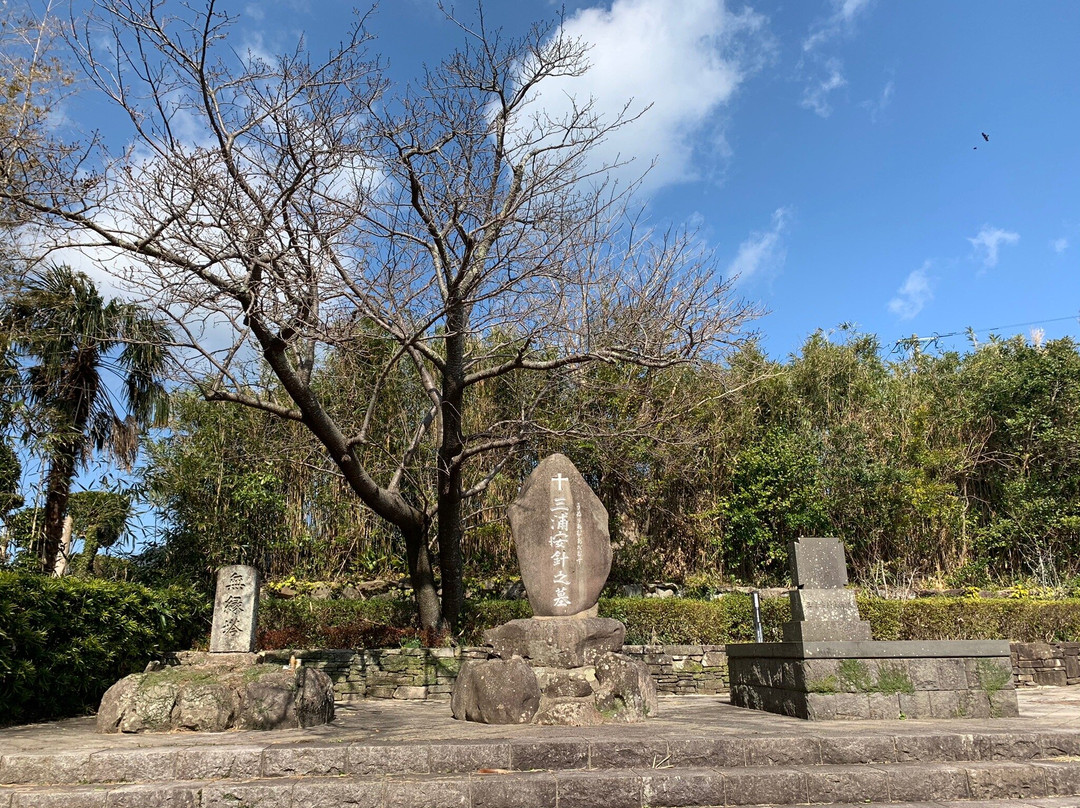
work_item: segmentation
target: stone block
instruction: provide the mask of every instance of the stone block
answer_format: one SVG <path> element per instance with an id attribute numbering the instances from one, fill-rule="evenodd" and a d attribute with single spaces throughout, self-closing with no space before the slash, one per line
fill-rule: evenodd
<path id="1" fill-rule="evenodd" d="M 792 805 L 807 802 L 807 777 L 805 773 L 795 769 L 775 767 L 767 769 L 754 769 L 732 770 L 724 772 L 726 805 Z"/>
<path id="2" fill-rule="evenodd" d="M 861 735 L 857 736 L 823 736 L 820 743 L 821 759 L 822 764 L 846 764 L 891 763 L 896 761 L 894 740 L 891 736 L 871 735 Z"/>
<path id="3" fill-rule="evenodd" d="M 949 690 L 929 691 L 931 714 L 932 718 L 961 718 L 965 716 L 961 708 L 961 704 L 958 691 Z"/>
<path id="4" fill-rule="evenodd" d="M 1037 686 L 1049 686 L 1062 687 L 1067 685 L 1067 675 L 1065 670 L 1057 669 L 1046 669 L 1042 670 L 1037 670 L 1034 675 L 1034 681 Z"/>
<path id="5" fill-rule="evenodd" d="M 268 746 L 263 753 L 262 774 L 268 777 L 298 777 L 345 774 L 347 766 L 347 749 L 340 746 L 335 747 L 303 745 L 278 745 Z"/>
<path id="6" fill-rule="evenodd" d="M 884 771 L 868 767 L 852 766 L 827 769 L 810 769 L 806 771 L 807 801 L 813 803 L 848 803 L 885 802 L 889 801 L 888 776 Z"/>
<path id="7" fill-rule="evenodd" d="M 250 779 L 260 777 L 263 746 L 258 745 L 240 746 L 228 746 L 200 745 L 179 750 L 176 765 L 176 776 L 177 780 L 226 779 Z"/>
<path id="8" fill-rule="evenodd" d="M 387 782 L 384 806 L 388 808 L 468 808 L 470 804 L 469 782 L 464 779 L 432 778 L 409 778 Z"/>
<path id="9" fill-rule="evenodd" d="M 1068 761 L 1039 761 L 1032 764 L 1043 771 L 1045 785 L 1047 794 L 1069 796 L 1080 795 L 1080 762 L 1073 760 Z"/>
<path id="10" fill-rule="evenodd" d="M 730 738 L 696 738 L 670 739 L 668 743 L 669 765 L 681 768 L 716 768 L 740 767 L 746 765 L 746 743 L 742 739 Z"/>
<path id="11" fill-rule="evenodd" d="M 822 621 L 790 622 L 784 623 L 782 628 L 783 642 L 790 643 L 836 642 L 857 641 L 867 641 L 871 639 L 871 630 L 868 622 L 847 620 L 837 621 Z"/>
<path id="12" fill-rule="evenodd" d="M 91 756 L 85 778 L 85 782 L 94 783 L 121 782 L 125 781 L 136 782 L 151 780 L 172 779 L 175 775 L 178 749 L 150 748 L 148 749 L 115 749 L 96 753 Z"/>
<path id="13" fill-rule="evenodd" d="M 589 743 L 583 740 L 569 741 L 560 741 L 552 740 L 535 742 L 512 742 L 510 746 L 511 768 L 520 771 L 535 769 L 552 770 L 584 769 L 589 767 Z"/>
<path id="14" fill-rule="evenodd" d="M 396 688 L 393 695 L 393 699 L 404 700 L 422 700 L 427 698 L 429 690 L 428 686 L 408 685 L 403 685 Z"/>
<path id="15" fill-rule="evenodd" d="M 494 769 L 509 769 L 511 761 L 509 743 L 479 743 L 459 742 L 430 745 L 429 750 L 430 769 L 432 773 L 465 773 L 487 768 Z"/>
<path id="16" fill-rule="evenodd" d="M 349 780 L 317 779 L 297 781 L 292 792 L 292 808 L 382 808 L 387 784 L 377 781 L 358 782 Z"/>
<path id="17" fill-rule="evenodd" d="M 210 652 L 254 652 L 255 640 L 257 624 L 259 576 L 255 568 L 243 565 L 235 565 L 218 568 L 210 645 Z"/>
<path id="18" fill-rule="evenodd" d="M 590 742 L 590 767 L 596 769 L 623 769 L 635 767 L 651 768 L 668 762 L 669 750 L 666 740 L 599 740 Z"/>
<path id="19" fill-rule="evenodd" d="M 642 777 L 633 772 L 560 772 L 556 774 L 558 803 L 559 808 L 641 808 L 641 797 Z"/>
<path id="20" fill-rule="evenodd" d="M 822 762 L 821 746 L 817 738 L 801 736 L 779 737 L 758 737 L 747 742 L 745 752 L 747 766 L 803 765 L 816 765 Z"/>
<path id="21" fill-rule="evenodd" d="M 106 808 L 145 808 L 150 805 L 156 808 L 199 808 L 202 802 L 199 787 L 171 784 L 135 784 L 116 787 L 109 791 Z"/>
<path id="22" fill-rule="evenodd" d="M 891 720 L 900 718 L 902 712 L 899 702 L 899 694 L 893 693 L 869 693 L 867 698 L 869 717 L 876 720 Z"/>
<path id="23" fill-rule="evenodd" d="M 0 784 L 68 784 L 89 781 L 90 752 L 58 752 L 54 754 L 39 754 L 5 753 L 0 760 Z"/>
<path id="24" fill-rule="evenodd" d="M 925 690 L 917 690 L 912 693 L 897 693 L 900 713 L 904 718 L 928 718 L 933 716 L 929 692 Z"/>
<path id="25" fill-rule="evenodd" d="M 861 693 L 836 693 L 834 697 L 836 719 L 853 720 L 870 719 L 869 695 Z"/>
<path id="26" fill-rule="evenodd" d="M 646 773 L 642 779 L 642 805 L 660 807 L 664 806 L 712 806 L 722 804 L 724 800 L 724 778 L 720 773 L 706 770 L 684 769 L 676 772 L 657 771 Z"/>
<path id="27" fill-rule="evenodd" d="M 847 584 L 846 563 L 843 546 L 838 538 L 803 537 L 789 544 L 789 563 L 791 568 L 793 585 L 797 588 L 814 588 L 818 589 L 841 588 Z"/>
<path id="28" fill-rule="evenodd" d="M 201 808 L 237 808 L 237 806 L 259 806 L 259 808 L 291 808 L 291 795 L 293 784 L 290 780 L 277 783 L 251 783 L 219 782 L 206 784 L 202 788 L 202 801 Z"/>
<path id="29" fill-rule="evenodd" d="M 533 719 L 534 723 L 541 725 L 555 725 L 580 727 L 591 726 L 598 726 L 604 723 L 604 717 L 597 708 L 595 701 L 591 698 L 562 697 L 554 698 L 543 697 L 539 707 Z"/>
<path id="30" fill-rule="evenodd" d="M 471 808 L 555 808 L 557 801 L 557 782 L 555 776 L 547 772 L 487 775 L 476 776 L 470 780 Z"/>
<path id="31" fill-rule="evenodd" d="M 411 744 L 407 746 L 389 745 L 370 745 L 354 744 L 347 748 L 347 770 L 349 774 L 362 776 L 381 774 L 389 771 L 398 774 L 425 774 L 430 772 L 430 746 Z"/>
<path id="32" fill-rule="evenodd" d="M 914 767 L 896 767 L 887 770 L 890 799 L 897 801 L 915 801 L 964 800 L 969 798 L 967 774 L 963 769 L 953 765 L 930 762 Z"/>
<path id="33" fill-rule="evenodd" d="M 30 791 L 18 792 L 0 798 L 0 804 L 4 804 L 2 799 L 10 797 L 12 808 L 106 808 L 106 801 L 109 792 L 103 788 L 83 787 L 85 788 L 70 788 L 63 791 L 47 792 Z"/>
<path id="34" fill-rule="evenodd" d="M 807 693 L 805 698 L 806 708 L 806 718 L 809 720 L 832 720 L 837 719 L 834 698 L 834 694 L 812 693 Z"/>
<path id="35" fill-rule="evenodd" d="M 1023 764 L 1004 761 L 966 763 L 963 767 L 967 773 L 970 790 L 970 798 L 974 800 L 1009 799 L 1019 799 L 1046 796 L 1046 781 L 1044 769 L 1031 764 Z"/>

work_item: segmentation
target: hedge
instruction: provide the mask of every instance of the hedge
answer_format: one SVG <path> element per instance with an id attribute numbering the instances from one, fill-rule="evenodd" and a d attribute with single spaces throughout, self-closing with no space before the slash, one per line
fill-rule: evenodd
<path id="1" fill-rule="evenodd" d="M 1048 601 L 1025 599 L 926 598 L 903 601 L 857 596 L 861 617 L 870 622 L 875 640 L 1002 639 L 1025 642 L 1044 641 L 1074 641 L 1080 639 L 1080 599 Z M 265 601 L 260 614 L 260 648 L 310 647 L 376 647 L 423 641 L 421 633 L 412 628 L 415 612 L 410 600 L 322 601 L 302 598 Z M 599 616 L 616 618 L 627 625 L 627 644 L 721 644 L 753 641 L 752 601 L 749 595 L 731 594 L 714 601 L 683 599 L 604 598 L 600 602 Z M 509 620 L 531 616 L 527 601 L 479 600 L 467 602 L 457 642 L 468 645 L 479 644 L 484 630 Z M 767 598 L 760 602 L 765 641 L 780 641 L 782 624 L 791 617 L 787 598 Z"/>
<path id="2" fill-rule="evenodd" d="M 176 588 L 156 590 L 133 584 L 76 578 L 52 578 L 29 573 L 0 571 L 0 724 L 32 721 L 81 714 L 96 709 L 104 691 L 121 677 L 140 669 L 151 659 L 166 651 L 188 648 L 209 630 L 210 604 L 205 596 L 192 590 Z"/>

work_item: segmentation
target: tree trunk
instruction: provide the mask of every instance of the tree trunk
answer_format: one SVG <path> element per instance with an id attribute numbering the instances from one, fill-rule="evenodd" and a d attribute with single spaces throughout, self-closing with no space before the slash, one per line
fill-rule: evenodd
<path id="1" fill-rule="evenodd" d="M 71 482 L 74 476 L 76 450 L 69 443 L 59 447 L 50 460 L 50 465 L 46 480 L 46 493 L 44 507 L 44 531 L 43 545 L 40 552 L 42 572 L 50 576 L 54 571 L 58 552 L 61 546 L 67 504 L 69 499 Z"/>
<path id="2" fill-rule="evenodd" d="M 437 461 L 437 524 L 442 595 L 442 627 L 456 632 L 464 602 L 462 543 L 463 527 L 461 518 L 462 484 L 461 466 L 457 459 L 463 448 L 464 358 L 467 317 L 462 307 L 458 306 L 449 309 L 446 343 L 446 363 L 443 377 L 441 406 L 442 434 Z"/>
<path id="3" fill-rule="evenodd" d="M 403 530 L 411 582 L 422 629 L 439 629 L 442 617 L 438 593 L 435 584 L 430 555 L 427 544 L 427 531 L 426 526 L 418 530 Z"/>
<path id="4" fill-rule="evenodd" d="M 66 573 L 71 555 L 71 551 L 73 528 L 73 518 L 68 514 L 64 519 L 61 546 L 56 558 L 53 573 L 54 577 L 63 577 Z"/>

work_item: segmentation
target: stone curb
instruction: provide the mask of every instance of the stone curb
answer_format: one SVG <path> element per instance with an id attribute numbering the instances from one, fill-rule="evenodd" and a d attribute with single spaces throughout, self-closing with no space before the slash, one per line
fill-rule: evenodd
<path id="1" fill-rule="evenodd" d="M 1017 761 L 1080 756 L 1080 731 L 1059 730 L 1043 732 L 927 733 L 886 735 L 824 736 L 689 737 L 680 739 L 630 740 L 530 740 L 452 741 L 426 744 L 298 743 L 260 746 L 249 744 L 145 748 L 51 754 L 10 754 L 0 757 L 0 785 L 150 783 L 172 780 L 235 780 L 335 776 L 373 776 L 387 774 L 460 774 L 485 769 L 525 772 L 533 770 L 561 771 L 647 767 L 758 768 L 768 766 L 790 766 Z"/>
<path id="2" fill-rule="evenodd" d="M 633 808 L 673 806 L 795 805 L 809 803 L 876 803 L 962 801 L 985 806 L 991 800 L 1026 800 L 1080 793 L 1080 759 L 1021 763 L 1001 761 L 942 764 L 872 764 L 747 768 L 653 768 L 368 777 L 291 777 L 230 782 L 212 781 L 56 788 L 6 786 L 0 790 L 0 808 L 49 808 L 133 808 L 153 805 L 168 808 L 222 808 L 243 805 L 253 808 L 317 808 L 343 805 L 358 808 L 451 808 Z"/>

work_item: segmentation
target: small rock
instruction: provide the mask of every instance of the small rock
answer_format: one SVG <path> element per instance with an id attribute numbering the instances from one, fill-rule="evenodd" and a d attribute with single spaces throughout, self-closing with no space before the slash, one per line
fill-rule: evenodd
<path id="1" fill-rule="evenodd" d="M 545 701 L 543 708 L 538 711 L 534 723 L 542 725 L 581 726 L 598 726 L 604 723 L 604 717 L 590 699 L 568 699 L 554 699 L 549 702 Z"/>
<path id="2" fill-rule="evenodd" d="M 320 584 L 314 588 L 310 595 L 311 598 L 315 600 L 326 600 L 333 599 L 334 595 L 334 590 L 329 586 L 325 584 Z"/>

